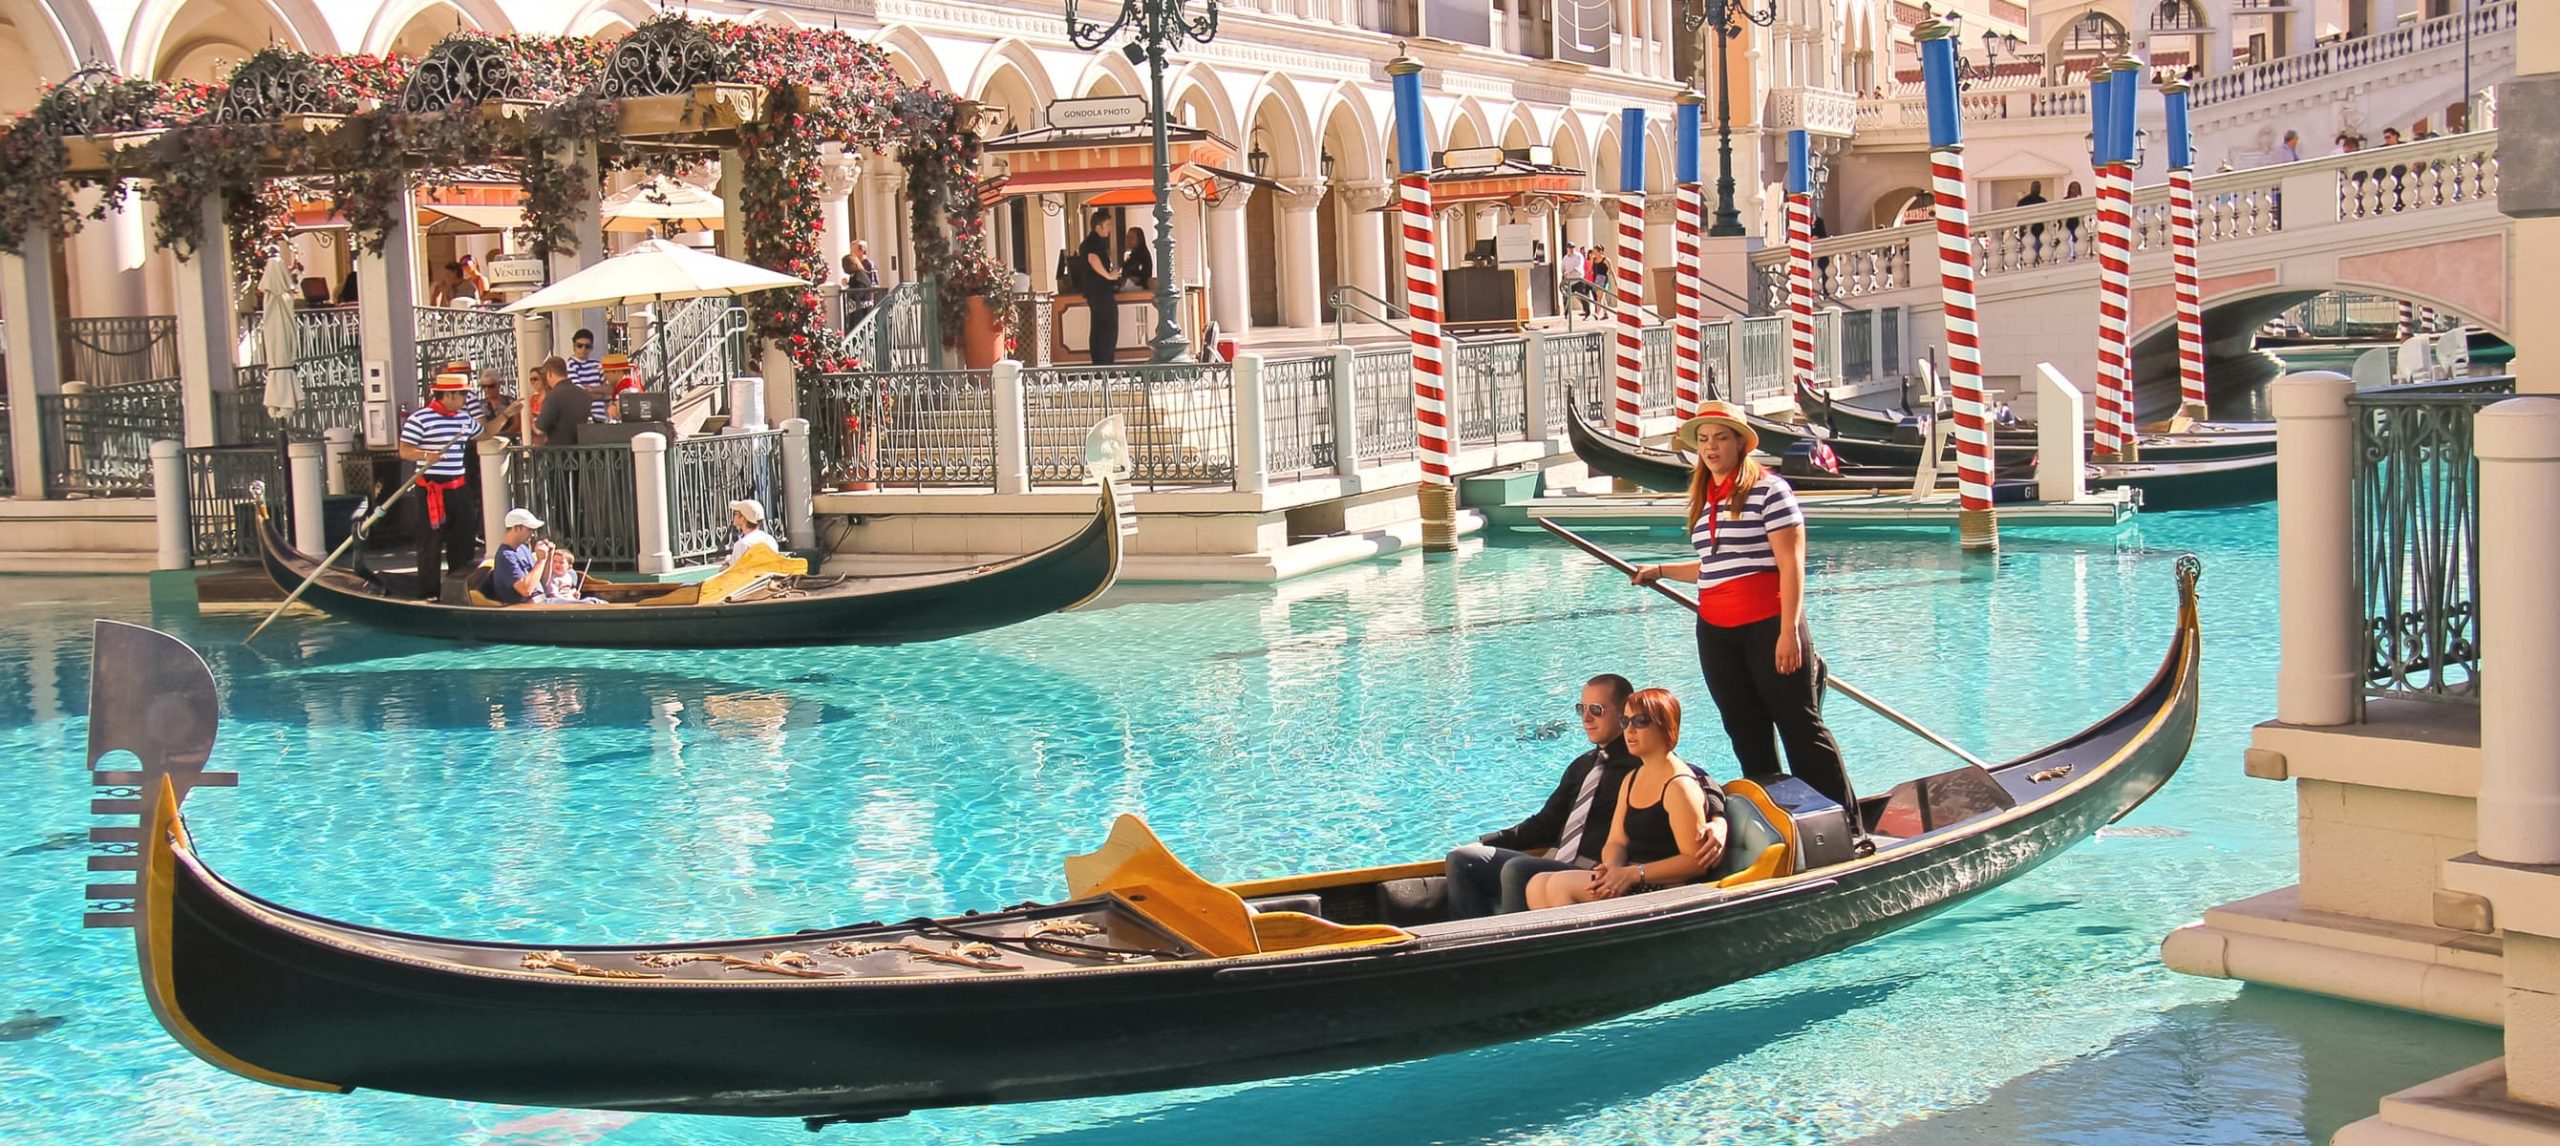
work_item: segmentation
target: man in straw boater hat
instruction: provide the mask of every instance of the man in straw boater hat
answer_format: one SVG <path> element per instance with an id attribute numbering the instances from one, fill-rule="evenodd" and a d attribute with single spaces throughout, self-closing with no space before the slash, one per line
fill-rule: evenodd
<path id="1" fill-rule="evenodd" d="M 407 416 L 400 427 L 398 448 L 400 456 L 420 467 L 416 494 L 417 596 L 431 601 L 440 595 L 443 570 L 468 571 L 477 565 L 481 510 L 465 460 L 482 425 L 462 408 L 473 387 L 468 374 L 446 372 L 434 376 L 425 406 Z"/>
<path id="2" fill-rule="evenodd" d="M 1757 780 L 1781 774 L 1779 744 L 1794 775 L 1847 809 L 1857 807 L 1837 744 L 1821 717 L 1819 676 L 1804 623 L 1804 515 L 1789 484 L 1751 459 L 1758 436 L 1739 407 L 1720 401 L 1706 403 L 1674 433 L 1673 447 L 1695 453 L 1686 517 L 1697 560 L 1639 567 L 1633 578 L 1638 585 L 1667 579 L 1699 585 L 1698 651 L 1702 671 L 1744 776 Z"/>

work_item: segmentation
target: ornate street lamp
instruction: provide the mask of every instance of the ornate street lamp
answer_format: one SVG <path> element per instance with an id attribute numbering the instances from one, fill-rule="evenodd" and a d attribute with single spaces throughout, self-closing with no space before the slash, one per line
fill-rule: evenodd
<path id="1" fill-rule="evenodd" d="M 1070 42 L 1089 51 L 1100 47 L 1127 31 L 1131 41 L 1122 49 L 1134 64 L 1142 57 L 1148 65 L 1152 127 L 1156 286 L 1157 331 L 1150 341 L 1152 362 L 1174 362 L 1185 351 L 1174 288 L 1174 259 L 1168 130 L 1164 77 L 1167 51 L 1187 40 L 1205 44 L 1215 39 L 1220 0 L 1203 0 L 1205 10 L 1193 16 L 1191 0 L 1119 0 L 1117 14 L 1107 21 L 1079 18 L 1077 0 L 1066 0 L 1065 16 Z"/>
<path id="2" fill-rule="evenodd" d="M 1776 17 L 1775 0 L 1764 10 L 1752 7 L 1748 0 L 1684 0 L 1683 27 L 1692 32 L 1702 27 L 1711 27 L 1716 37 L 1718 156 L 1717 203 L 1707 235 L 1711 237 L 1730 237 L 1744 235 L 1734 198 L 1735 185 L 1732 163 L 1729 80 L 1727 76 L 1728 40 L 1740 34 L 1744 22 L 1763 28 L 1772 24 Z"/>
<path id="3" fill-rule="evenodd" d="M 1957 77 L 1960 89 L 1969 89 L 1977 84 L 1994 78 L 2001 63 L 2019 58 L 2020 39 L 2015 34 L 1997 33 L 1986 29 L 1980 36 L 1983 49 L 1983 61 L 1978 64 L 1958 52 L 1956 62 Z"/>

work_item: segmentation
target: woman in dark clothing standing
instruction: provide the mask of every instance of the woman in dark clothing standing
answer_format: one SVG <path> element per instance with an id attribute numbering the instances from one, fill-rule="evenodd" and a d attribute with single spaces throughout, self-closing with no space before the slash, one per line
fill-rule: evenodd
<path id="1" fill-rule="evenodd" d="M 1150 289 L 1153 285 L 1154 272 L 1151 252 L 1147 244 L 1147 237 L 1143 228 L 1131 227 L 1126 231 L 1120 260 L 1121 276 L 1127 287 L 1142 290 Z"/>
<path id="2" fill-rule="evenodd" d="M 1076 270 L 1088 311 L 1090 362 L 1099 365 L 1113 364 L 1118 342 L 1117 301 L 1120 277 L 1113 264 L 1116 253 L 1113 236 L 1117 221 L 1108 210 L 1098 210 L 1092 215 L 1091 231 L 1080 247 Z"/>
<path id="3" fill-rule="evenodd" d="M 1625 744 L 1642 762 L 1621 781 L 1615 815 L 1599 866 L 1589 871 L 1567 870 L 1533 875 L 1526 889 L 1527 905 L 1534 910 L 1672 887 L 1695 881 L 1714 869 L 1729 837 L 1722 794 L 1674 754 L 1680 731 L 1680 704 L 1667 690 L 1657 688 L 1638 691 L 1624 704 Z"/>
<path id="4" fill-rule="evenodd" d="M 1728 402 L 1708 402 L 1674 434 L 1673 448 L 1696 451 L 1687 514 L 1698 561 L 1640 567 L 1633 580 L 1643 586 L 1665 578 L 1699 584 L 1698 648 L 1703 673 L 1745 777 L 1757 780 L 1780 775 L 1779 742 L 1795 776 L 1849 809 L 1857 807 L 1837 746 L 1820 714 L 1817 676 L 1804 631 L 1804 536 L 1801 511 L 1788 483 L 1749 459 L 1758 439 L 1740 410 Z"/>

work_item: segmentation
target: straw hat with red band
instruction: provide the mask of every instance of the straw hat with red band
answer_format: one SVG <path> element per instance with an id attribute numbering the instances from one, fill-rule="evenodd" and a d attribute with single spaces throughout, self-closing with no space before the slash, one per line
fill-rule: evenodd
<path id="1" fill-rule="evenodd" d="M 1741 408 L 1731 403 L 1720 401 L 1701 402 L 1697 414 L 1684 422 L 1675 430 L 1671 444 L 1674 450 L 1696 452 L 1699 448 L 1699 437 L 1707 426 L 1720 425 L 1731 428 L 1743 439 L 1746 451 L 1755 450 L 1759 447 L 1758 435 L 1748 422 Z"/>
<path id="2" fill-rule="evenodd" d="M 618 351 L 605 354 L 601 360 L 600 367 L 604 370 L 626 370 L 630 368 L 630 361 L 627 353 Z"/>
<path id="3" fill-rule="evenodd" d="M 431 392 L 468 392 L 473 388 L 470 376 L 464 373 L 439 373 L 434 378 L 430 388 Z"/>

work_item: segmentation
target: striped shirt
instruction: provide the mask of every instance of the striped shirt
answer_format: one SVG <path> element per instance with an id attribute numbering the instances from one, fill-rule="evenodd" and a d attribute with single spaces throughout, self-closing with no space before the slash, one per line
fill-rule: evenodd
<path id="1" fill-rule="evenodd" d="M 423 450 L 445 442 L 451 442 L 436 459 L 420 466 L 425 477 L 436 479 L 448 479 L 462 476 L 465 472 L 464 451 L 469 448 L 469 439 L 478 432 L 479 423 L 465 413 L 446 414 L 428 405 L 412 413 L 403 421 L 400 432 L 401 445 Z"/>
<path id="2" fill-rule="evenodd" d="M 568 381 L 590 392 L 590 418 L 596 422 L 610 421 L 610 400 L 605 396 L 603 371 L 600 361 L 575 356 L 567 361 Z"/>
<path id="3" fill-rule="evenodd" d="M 1692 540 L 1700 561 L 1698 583 L 1702 591 L 1721 583 L 1758 573 L 1776 574 L 1778 566 L 1768 535 L 1773 532 L 1803 526 L 1801 508 L 1790 486 L 1778 474 L 1765 472 L 1748 496 L 1744 509 L 1738 516 L 1727 511 L 1721 501 L 1711 503 L 1698 522 L 1693 523 Z"/>

